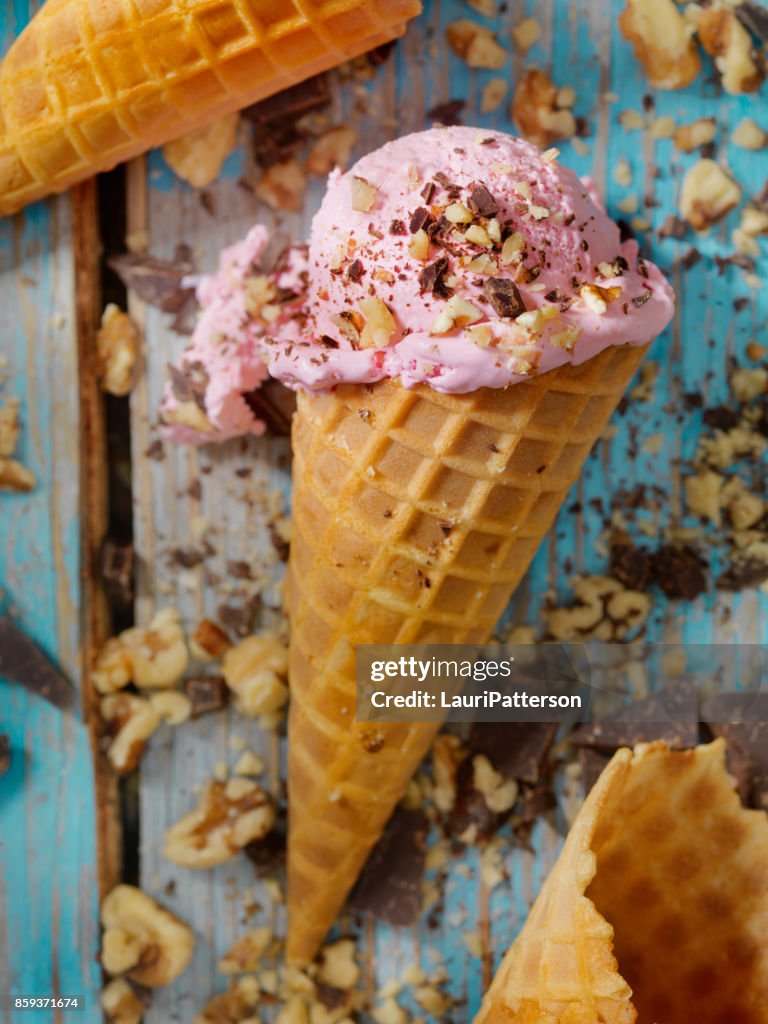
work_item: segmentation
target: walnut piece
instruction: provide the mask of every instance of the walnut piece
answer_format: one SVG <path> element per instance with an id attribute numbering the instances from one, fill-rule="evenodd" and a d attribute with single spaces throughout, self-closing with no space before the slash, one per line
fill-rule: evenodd
<path id="1" fill-rule="evenodd" d="M 254 189 L 256 195 L 274 210 L 282 210 L 296 212 L 301 209 L 307 182 L 305 173 L 300 164 L 293 158 L 271 166 L 255 184 Z"/>
<path id="2" fill-rule="evenodd" d="M 215 430 L 214 426 L 197 403 L 192 400 L 187 400 L 164 410 L 162 415 L 164 423 L 175 424 L 188 427 L 201 434 L 213 434 Z"/>
<path id="3" fill-rule="evenodd" d="M 229 861 L 246 845 L 264 837 L 272 828 L 275 822 L 275 810 L 269 797 L 257 783 L 243 778 L 235 778 L 225 782 L 211 780 L 202 792 L 198 806 L 169 829 L 165 836 L 164 856 L 177 865 L 195 868 L 206 868 Z"/>
<path id="4" fill-rule="evenodd" d="M 573 113 L 568 108 L 559 108 L 557 104 L 558 90 L 544 71 L 534 68 L 528 70 L 518 83 L 512 102 L 512 116 L 520 132 L 526 139 L 543 148 L 560 139 L 569 138 L 575 134 L 576 122 Z"/>
<path id="5" fill-rule="evenodd" d="M 508 54 L 499 44 L 491 30 L 469 19 L 460 19 L 446 26 L 446 37 L 450 47 L 456 55 L 464 60 L 469 67 L 499 70 L 505 66 Z"/>
<path id="6" fill-rule="evenodd" d="M 698 231 L 704 231 L 725 217 L 741 200 L 741 187 L 712 159 L 702 159 L 690 168 L 683 179 L 679 204 L 680 214 Z"/>
<path id="7" fill-rule="evenodd" d="M 330 129 L 318 137 L 311 149 L 306 162 L 306 169 L 311 175 L 326 176 L 336 167 L 346 167 L 349 162 L 352 149 L 357 140 L 357 134 L 354 129 L 344 126 L 339 126 Z"/>
<path id="8" fill-rule="evenodd" d="M 716 134 L 717 125 L 714 117 L 707 117 L 698 119 L 690 123 L 678 126 L 673 135 L 673 140 L 676 147 L 686 153 L 713 141 Z"/>
<path id="9" fill-rule="evenodd" d="M 673 0 L 628 0 L 628 5 L 619 17 L 619 28 L 623 35 L 633 46 L 636 58 L 644 65 L 650 84 L 663 89 L 679 89 L 691 83 L 700 71 L 701 61 L 693 39 L 692 25 L 688 24 Z"/>
<path id="10" fill-rule="evenodd" d="M 235 695 L 240 709 L 247 715 L 256 716 L 269 714 L 282 708 L 289 698 L 286 680 L 288 669 L 288 649 L 276 635 L 267 633 L 247 638 L 226 652 L 221 666 L 226 683 Z"/>
<path id="11" fill-rule="evenodd" d="M 135 627 L 120 634 L 119 638 L 131 666 L 131 678 L 140 688 L 165 688 L 173 685 L 180 679 L 188 664 L 188 654 L 178 611 L 172 608 L 165 608 L 158 612 L 146 628 Z"/>
<path id="12" fill-rule="evenodd" d="M 163 145 L 163 157 L 177 176 L 195 188 L 203 189 L 216 180 L 227 157 L 236 146 L 240 119 L 239 113 L 234 112 Z"/>
<path id="13" fill-rule="evenodd" d="M 733 144 L 741 148 L 752 150 L 759 150 L 765 147 L 768 140 L 768 136 L 764 130 L 757 125 L 755 121 L 749 118 L 743 118 L 737 125 L 731 134 L 731 140 Z"/>
<path id="14" fill-rule="evenodd" d="M 96 341 L 97 372 L 102 390 L 118 397 L 128 395 L 134 384 L 136 363 L 140 348 L 140 341 L 138 329 L 129 316 L 114 304 L 108 304 L 104 310 Z"/>
<path id="15" fill-rule="evenodd" d="M 139 984 L 152 988 L 168 985 L 186 969 L 194 950 L 194 935 L 189 927 L 137 887 L 120 884 L 107 895 L 101 906 L 102 940 L 101 961 L 105 971 L 113 975 L 126 975 Z"/>
<path id="16" fill-rule="evenodd" d="M 251 930 L 239 939 L 235 941 L 225 955 L 219 960 L 218 969 L 219 973 L 226 975 L 238 974 L 256 971 L 272 940 L 272 930 L 267 927 L 260 927 Z"/>
<path id="17" fill-rule="evenodd" d="M 368 212 L 374 207 L 378 193 L 378 188 L 362 177 L 357 176 L 353 176 L 351 186 L 351 197 L 352 209 L 357 212 Z"/>
<path id="18" fill-rule="evenodd" d="M 369 297 L 361 300 L 358 304 L 360 311 L 365 318 L 365 323 L 360 334 L 360 345 L 364 348 L 385 348 L 392 337 L 397 331 L 397 325 L 393 316 L 386 304 L 380 299 L 376 297 Z"/>
<path id="19" fill-rule="evenodd" d="M 209 661 L 221 658 L 231 646 L 229 637 L 223 628 L 208 618 L 202 618 L 189 638 L 189 648 L 194 658 L 200 661 Z"/>
<path id="20" fill-rule="evenodd" d="M 765 77 L 764 60 L 755 53 L 751 36 L 738 19 L 732 9 L 715 3 L 704 7 L 698 19 L 698 35 L 703 48 L 711 56 L 721 77 L 724 90 L 731 94 L 751 93 L 759 89 Z"/>
<path id="21" fill-rule="evenodd" d="M 512 29 L 512 37 L 518 52 L 525 53 L 538 42 L 542 34 L 542 29 L 540 24 L 534 17 L 527 17 Z"/>
<path id="22" fill-rule="evenodd" d="M 96 655 L 90 677 L 93 684 L 99 693 L 105 694 L 112 693 L 124 688 L 132 681 L 132 666 L 126 649 L 120 639 L 116 637 L 108 639 Z"/>
<path id="23" fill-rule="evenodd" d="M 118 978 L 109 982 L 102 991 L 100 998 L 100 1002 L 106 1018 L 107 1024 L 140 1024 L 144 1011 L 144 1006 L 135 991 L 125 979 Z"/>
<path id="24" fill-rule="evenodd" d="M 323 947 L 319 957 L 318 981 L 324 984 L 340 990 L 350 990 L 356 985 L 360 977 L 360 968 L 355 957 L 355 945 L 352 939 L 343 939 Z"/>
<path id="25" fill-rule="evenodd" d="M 9 490 L 19 492 L 29 492 L 35 487 L 36 481 L 34 474 L 15 459 L 0 458 L 0 490 Z"/>
<path id="26" fill-rule="evenodd" d="M 113 737 L 107 750 L 107 757 L 115 771 L 121 775 L 127 775 L 136 769 L 143 754 L 148 740 L 160 724 L 161 720 L 159 713 L 147 699 L 127 693 L 118 693 L 105 696 L 100 703 L 100 714 L 108 728 L 108 734 Z"/>
<path id="27" fill-rule="evenodd" d="M 459 767 L 466 757 L 466 751 L 463 747 L 458 737 L 450 733 L 441 733 L 436 738 L 432 747 L 432 757 L 434 781 L 433 798 L 435 805 L 441 812 L 446 813 L 450 812 L 454 806 L 457 794 L 457 775 Z"/>
<path id="28" fill-rule="evenodd" d="M 483 755 L 476 755 L 472 762 L 474 788 L 483 795 L 486 804 L 490 810 L 498 814 L 504 813 L 512 808 L 518 798 L 518 785 L 514 779 L 507 779 L 494 769 L 489 759 Z"/>
<path id="29" fill-rule="evenodd" d="M 506 79 L 499 77 L 494 77 L 484 84 L 481 94 L 480 108 L 482 113 L 489 113 L 494 111 L 499 108 L 506 95 L 508 86 Z"/>
<path id="30" fill-rule="evenodd" d="M 245 977 L 232 984 L 228 991 L 213 996 L 206 1005 L 203 1011 L 194 1017 L 192 1024 L 261 1024 L 261 1018 L 256 1012 L 259 1004 L 260 992 L 257 986 L 251 985 L 251 978 Z"/>
<path id="31" fill-rule="evenodd" d="M 546 616 L 547 631 L 558 641 L 591 638 L 606 640 L 623 640 L 629 633 L 643 624 L 651 610 L 650 598 L 644 593 L 627 589 L 617 580 L 603 575 L 578 578 L 574 585 L 575 603 L 570 607 L 551 609 Z"/>
<path id="32" fill-rule="evenodd" d="M 20 432 L 20 418 L 19 414 L 20 404 L 18 399 L 8 399 L 0 404 L 0 459 L 10 458 L 14 453 L 18 443 Z"/>

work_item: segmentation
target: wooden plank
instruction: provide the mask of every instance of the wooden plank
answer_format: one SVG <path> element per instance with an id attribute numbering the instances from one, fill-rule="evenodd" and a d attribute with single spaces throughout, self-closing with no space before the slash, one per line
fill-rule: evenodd
<path id="1" fill-rule="evenodd" d="M 567 598 L 571 573 L 605 571 L 604 523 L 592 506 L 633 482 L 662 485 L 670 497 L 648 530 L 657 539 L 681 509 L 680 459 L 691 457 L 699 424 L 693 416 L 679 418 L 683 392 L 701 389 L 710 403 L 725 399 L 727 356 L 740 352 L 766 318 L 765 293 L 750 291 L 736 267 L 719 271 L 712 256 L 726 250 L 733 217 L 705 239 L 658 240 L 654 232 L 675 208 L 681 171 L 694 161 L 647 131 L 629 135 L 616 121 L 622 109 L 642 110 L 648 83 L 615 25 L 622 4 L 526 0 L 487 20 L 504 42 L 524 15 L 536 16 L 543 28 L 542 38 L 527 56 L 512 55 L 506 72 L 511 81 L 531 64 L 548 69 L 557 84 L 577 88 L 576 114 L 587 118 L 592 131 L 585 145 L 562 143 L 563 162 L 595 178 L 614 216 L 621 200 L 634 193 L 654 230 L 646 233 L 645 247 L 667 269 L 695 240 L 705 257 L 691 272 L 673 272 L 680 306 L 674 324 L 651 352 L 662 368 L 649 403 L 635 403 L 616 423 L 615 434 L 598 447 L 510 608 L 508 621 L 535 623 L 549 597 Z M 167 448 L 162 462 L 146 459 L 168 363 L 178 358 L 183 342 L 168 329 L 166 318 L 133 299 L 130 306 L 147 337 L 145 371 L 132 399 L 136 540 L 142 566 L 137 611 L 140 622 L 166 604 L 180 607 L 189 626 L 222 599 L 205 582 L 206 569 L 221 575 L 230 559 L 262 563 L 272 579 L 279 579 L 281 567 L 273 562 L 264 524 L 274 510 L 264 491 L 287 491 L 286 443 L 263 438 L 200 451 Z M 142 883 L 193 924 L 200 940 L 193 966 L 174 988 L 157 994 L 146 1021 L 157 1024 L 175 1014 L 188 1020 L 224 982 L 215 972 L 215 960 L 244 928 L 243 895 L 253 892 L 265 910 L 251 920 L 281 922 L 281 915 L 243 860 L 210 872 L 192 872 L 169 865 L 160 855 L 165 829 L 193 805 L 195 786 L 210 777 L 217 763 L 233 764 L 238 737 L 270 758 L 269 778 L 275 789 L 281 758 L 275 740 L 231 713 L 157 736 L 141 769 Z M 379 985 L 414 961 L 447 966 L 449 993 L 466 1003 L 467 1020 L 477 1006 L 491 969 L 522 924 L 533 897 L 556 856 L 565 824 L 562 813 L 536 827 L 533 852 L 504 849 L 509 884 L 484 892 L 476 851 L 449 866 L 445 912 L 436 929 L 368 927 L 363 936 L 371 985 Z M 443 45 L 445 25 L 469 13 L 461 0 L 433 0 L 371 83 L 335 81 L 332 123 L 350 123 L 358 132 L 357 155 L 396 135 L 427 126 L 426 109 L 449 98 L 466 98 L 464 121 L 512 131 L 506 104 L 490 115 L 479 114 L 480 90 L 496 72 L 471 72 Z M 210 191 L 217 215 L 211 217 L 193 192 L 174 180 L 158 153 L 131 167 L 129 191 L 129 233 L 145 232 L 152 255 L 170 258 L 178 241 L 193 245 L 199 268 L 213 269 L 219 248 L 237 239 L 256 220 L 274 224 L 291 237 L 302 237 L 321 194 L 319 182 L 309 190 L 303 215 L 274 218 L 235 182 L 254 168 L 244 145 Z M 648 635 L 652 641 L 721 642 L 765 640 L 765 598 L 749 593 L 740 598 L 706 597 L 683 607 L 656 598 Z M 768 170 L 765 155 L 744 154 L 728 142 L 729 129 L 758 102 L 752 97 L 720 97 L 706 73 L 684 93 L 655 93 L 656 111 L 684 122 L 705 115 L 717 116 L 724 154 L 748 192 L 757 193 Z M 202 567 L 182 572 L 168 560 L 169 550 L 197 541 L 204 520 L 217 553 Z M 484 957 L 469 958 L 461 934 L 480 929 Z M 612 174 L 618 158 L 629 160 L 633 185 L 620 187 Z M 730 303 L 736 294 L 749 297 L 749 309 L 735 317 Z M 642 441 L 660 432 L 665 439 L 660 453 L 643 448 Z M 200 479 L 202 497 L 189 497 L 190 484 Z M 266 589 L 267 604 L 279 600 L 276 585 Z M 643 206 L 646 195 L 661 205 Z"/>

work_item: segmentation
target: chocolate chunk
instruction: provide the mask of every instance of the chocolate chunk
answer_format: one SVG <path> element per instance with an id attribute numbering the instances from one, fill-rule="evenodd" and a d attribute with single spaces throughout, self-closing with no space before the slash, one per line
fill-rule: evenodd
<path id="1" fill-rule="evenodd" d="M 533 784 L 538 783 L 545 774 L 546 760 L 552 745 L 557 727 L 557 723 L 535 722 L 479 722 L 473 724 L 469 740 L 470 755 L 481 754 L 487 757 L 495 769 L 505 777 Z"/>
<path id="2" fill-rule="evenodd" d="M 109 594 L 114 599 L 122 604 L 129 604 L 133 601 L 134 587 L 135 559 L 135 550 L 133 544 L 129 541 L 120 541 L 110 538 L 106 538 L 102 545 L 100 562 L 102 579 Z"/>
<path id="3" fill-rule="evenodd" d="M 435 181 L 441 185 L 446 191 L 450 199 L 451 198 L 457 198 L 460 194 L 461 190 L 458 185 L 451 181 L 444 172 L 438 172 L 433 175 Z"/>
<path id="4" fill-rule="evenodd" d="M 8 770 L 10 766 L 10 742 L 9 737 L 5 734 L 0 734 L 0 776 L 4 775 Z"/>
<path id="5" fill-rule="evenodd" d="M 194 270 L 193 264 L 186 259 L 173 262 L 155 258 L 148 255 L 139 255 L 127 253 L 110 257 L 107 261 L 108 266 L 116 272 L 126 287 L 131 290 L 143 301 L 166 313 L 179 314 L 191 298 L 194 302 L 194 286 L 182 283 Z M 182 256 L 187 254 L 182 250 Z"/>
<path id="6" fill-rule="evenodd" d="M 274 873 L 282 864 L 285 860 L 286 850 L 286 839 L 284 831 L 280 828 L 274 828 L 260 840 L 248 844 L 245 848 L 245 853 L 255 866 L 258 877 L 265 877 Z"/>
<path id="7" fill-rule="evenodd" d="M 420 230 L 425 228 L 433 219 L 429 211 L 423 207 L 418 207 L 411 215 L 409 223 L 409 229 L 411 234 L 415 234 Z"/>
<path id="8" fill-rule="evenodd" d="M 434 181 L 430 181 L 425 184 L 420 193 L 421 197 L 424 199 L 425 203 L 430 204 L 435 194 L 437 187 Z"/>
<path id="9" fill-rule="evenodd" d="M 498 212 L 498 206 L 496 201 L 485 185 L 480 183 L 472 185 L 472 190 L 469 196 L 467 205 L 471 211 L 483 217 L 492 218 L 496 216 Z"/>
<path id="10" fill-rule="evenodd" d="M 285 437 L 290 436 L 292 414 L 295 408 L 295 394 L 275 381 L 269 380 L 252 391 L 242 393 L 243 399 L 256 417 L 264 421 L 269 434 L 274 437 Z"/>
<path id="11" fill-rule="evenodd" d="M 739 770 L 741 787 L 749 786 L 749 805 L 768 811 L 768 693 L 757 691 L 743 691 L 728 693 L 718 693 L 707 699 L 702 705 L 701 718 L 707 725 L 713 736 L 724 738 Z"/>
<path id="12" fill-rule="evenodd" d="M 461 99 L 453 99 L 438 104 L 429 109 L 426 114 L 428 118 L 446 127 L 461 125 L 463 123 L 460 115 L 466 105 L 466 101 Z"/>
<path id="13" fill-rule="evenodd" d="M 631 544 L 623 542 L 611 545 L 610 552 L 609 574 L 629 589 L 637 591 L 643 591 L 650 585 L 652 578 L 652 560 L 646 551 Z"/>
<path id="14" fill-rule="evenodd" d="M 737 592 L 745 589 L 759 586 L 768 579 L 768 563 L 752 558 L 737 562 L 727 568 L 716 580 L 716 587 L 721 590 L 733 592 Z"/>
<path id="15" fill-rule="evenodd" d="M 419 918 L 421 909 L 421 891 L 425 868 L 428 821 L 423 811 L 398 809 L 391 818 L 382 837 L 371 853 L 349 901 L 349 908 L 368 913 L 378 919 L 397 926 L 413 925 Z"/>
<path id="16" fill-rule="evenodd" d="M 250 106 L 243 109 L 242 113 L 245 118 L 256 125 L 264 125 L 277 124 L 287 119 L 302 117 L 309 113 L 321 110 L 328 106 L 332 100 L 327 76 L 323 73 L 296 84 Z"/>
<path id="17" fill-rule="evenodd" d="M 726 432 L 736 427 L 740 421 L 740 416 L 738 412 L 726 406 L 718 406 L 705 409 L 702 415 L 703 423 L 708 426 Z"/>
<path id="18" fill-rule="evenodd" d="M 484 294 L 498 316 L 505 318 L 513 318 L 522 314 L 526 309 L 524 302 L 514 282 L 508 279 L 500 278 L 488 278 L 484 285 Z"/>
<path id="19" fill-rule="evenodd" d="M 611 752 L 623 746 L 632 747 L 638 743 L 662 739 L 673 749 L 688 749 L 697 745 L 699 738 L 698 690 L 694 683 L 684 678 L 669 684 L 659 691 L 622 709 L 598 722 L 578 725 L 569 738 L 570 743 L 578 747 L 586 747 Z"/>
<path id="20" fill-rule="evenodd" d="M 239 606 L 226 604 L 218 605 L 217 616 L 224 625 L 241 637 L 247 636 L 254 632 L 261 612 L 263 603 L 260 594 L 255 594 Z"/>
<path id="21" fill-rule="evenodd" d="M 191 717 L 195 719 L 203 715 L 221 710 L 226 707 L 229 701 L 229 690 L 223 677 L 219 675 L 209 675 L 184 680 L 184 691 L 192 706 Z"/>
<path id="22" fill-rule="evenodd" d="M 578 752 L 578 761 L 581 767 L 582 779 L 585 796 L 589 793 L 611 759 L 609 755 L 589 747 L 579 747 Z"/>
<path id="23" fill-rule="evenodd" d="M 708 567 L 708 563 L 692 545 L 663 545 L 652 555 L 653 578 L 668 598 L 693 600 L 707 590 L 707 577 L 705 571 Z"/>
<path id="24" fill-rule="evenodd" d="M 449 267 L 449 262 L 447 256 L 441 256 L 422 270 L 418 276 L 418 280 L 421 294 L 428 292 L 442 299 L 449 299 L 454 292 L 445 283 L 445 276 Z"/>
<path id="25" fill-rule="evenodd" d="M 0 616 L 0 677 L 4 677 L 10 682 L 18 684 L 62 710 L 67 710 L 73 706 L 75 694 L 72 684 L 47 657 L 32 639 L 19 629 L 9 618 Z"/>

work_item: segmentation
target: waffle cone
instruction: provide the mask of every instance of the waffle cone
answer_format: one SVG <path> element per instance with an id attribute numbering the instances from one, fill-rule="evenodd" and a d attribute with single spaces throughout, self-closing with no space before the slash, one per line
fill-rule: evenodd
<path id="1" fill-rule="evenodd" d="M 739 1024 L 764 1024 L 768 1017 L 768 820 L 764 812 L 744 810 L 725 767 L 725 746 L 721 740 L 694 750 L 673 752 L 660 742 L 618 752 L 600 777 L 574 823 L 560 857 L 535 902 L 524 929 L 506 955 L 474 1024 Z"/>
<path id="2" fill-rule="evenodd" d="M 612 347 L 582 365 L 559 368 L 508 389 L 480 389 L 470 394 L 444 395 L 425 385 L 407 389 L 389 380 L 371 386 L 343 385 L 328 393 L 300 395 L 293 428 L 293 529 L 287 591 L 292 630 L 290 655 L 288 909 L 287 955 L 296 962 L 312 959 L 438 728 L 436 724 L 356 723 L 355 718 L 355 646 L 374 643 L 474 643 L 487 641 L 595 441 L 599 438 L 645 352 L 644 346 Z"/>
<path id="3" fill-rule="evenodd" d="M 61 191 L 86 178 L 386 42 L 402 32 L 405 22 L 420 11 L 420 0 L 98 0 L 48 0 L 7 53 L 0 67 L 0 214 L 8 214 L 49 193 Z"/>

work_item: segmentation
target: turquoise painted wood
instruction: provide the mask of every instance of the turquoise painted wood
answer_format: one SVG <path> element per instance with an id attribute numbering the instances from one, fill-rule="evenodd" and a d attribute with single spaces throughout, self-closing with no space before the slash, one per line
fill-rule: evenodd
<path id="1" fill-rule="evenodd" d="M 645 76 L 615 26 L 621 3 L 514 0 L 494 19 L 484 19 L 460 0 L 429 0 L 424 16 L 411 26 L 392 57 L 367 84 L 336 81 L 332 122 L 352 124 L 358 132 L 357 156 L 395 135 L 427 126 L 426 109 L 448 99 L 465 99 L 464 122 L 512 130 L 507 102 L 494 114 L 479 114 L 480 90 L 498 72 L 468 70 L 443 44 L 446 25 L 466 15 L 493 27 L 506 44 L 512 26 L 531 14 L 543 25 L 542 39 L 525 57 L 512 52 L 504 74 L 512 83 L 523 69 L 536 64 L 577 92 L 576 112 L 591 125 L 585 148 L 562 143 L 562 161 L 595 178 L 612 214 L 630 194 L 639 197 L 640 215 L 652 222 L 643 247 L 673 275 L 680 303 L 675 321 L 650 354 L 661 367 L 649 402 L 633 404 L 592 456 L 574 494 L 584 512 L 563 511 L 510 609 L 510 621 L 534 623 L 547 596 L 568 597 L 568 572 L 599 572 L 605 568 L 601 520 L 589 503 L 637 482 L 661 485 L 670 496 L 648 526 L 658 536 L 681 510 L 679 460 L 691 457 L 700 423 L 696 413 L 678 417 L 683 392 L 702 390 L 707 403 L 725 400 L 727 360 L 764 332 L 768 299 L 734 267 L 718 270 L 713 256 L 729 254 L 736 213 L 706 236 L 659 242 L 654 231 L 675 208 L 682 172 L 696 160 L 646 131 L 626 133 L 617 116 L 652 94 L 656 113 L 684 122 L 710 115 L 718 121 L 718 150 L 748 195 L 757 194 L 768 176 L 768 152 L 746 153 L 730 143 L 731 130 L 745 114 L 766 125 L 763 98 L 721 96 L 708 63 L 694 85 L 677 94 L 649 90 Z M 22 396 L 26 426 L 22 454 L 41 484 L 30 498 L 0 497 L 0 578 L 27 629 L 76 676 L 78 587 L 77 405 L 67 202 L 47 203 L 0 227 L 0 347 L 10 358 L 8 393 Z M 59 992 L 86 990 L 92 1000 L 87 1020 L 97 1020 L 96 908 L 90 763 L 82 725 L 1 684 L 0 725 L 26 753 L 0 785 L 0 992 L 20 987 L 43 992 L 57 977 Z M 180 574 L 166 564 L 166 549 L 189 541 L 202 515 L 215 525 L 220 562 L 270 551 L 265 522 L 272 511 L 259 498 L 260 484 L 287 490 L 283 442 L 234 443 L 214 452 L 176 451 L 160 464 L 144 458 L 168 360 L 177 358 L 181 342 L 156 310 L 146 309 L 133 297 L 130 309 L 147 334 L 147 363 L 132 400 L 135 461 L 136 538 L 143 565 L 137 613 L 143 622 L 152 608 L 178 604 L 190 625 L 217 603 L 197 572 Z M 254 894 L 264 910 L 249 922 L 281 925 L 283 915 L 243 861 L 206 873 L 177 869 L 161 858 L 162 833 L 195 802 L 193 789 L 222 761 L 232 765 L 241 740 L 270 760 L 269 782 L 276 788 L 282 758 L 276 741 L 232 714 L 157 733 L 141 772 L 141 883 L 192 924 L 199 939 L 193 967 L 169 990 L 156 993 L 147 1024 L 190 1020 L 212 993 L 226 988 L 215 961 L 244 929 L 243 893 Z M 500 857 L 508 879 L 488 893 L 475 850 L 445 868 L 445 908 L 436 929 L 369 927 L 361 937 L 370 982 L 378 987 L 413 962 L 446 969 L 446 989 L 461 1002 L 451 1017 L 470 1020 L 494 965 L 518 930 L 558 850 L 565 821 L 563 810 L 535 830 L 532 853 L 504 846 Z M 131 230 L 146 230 L 152 254 L 169 257 L 181 239 L 195 247 L 200 268 L 212 268 L 219 248 L 242 235 L 246 223 L 274 218 L 235 182 L 255 169 L 244 144 L 211 190 L 219 212 L 213 220 L 191 190 L 177 182 L 157 152 L 132 169 Z M 691 604 L 655 603 L 649 638 L 695 642 L 766 641 L 766 597 L 749 592 L 732 598 L 711 595 Z M 322 193 L 321 182 L 313 183 L 302 215 L 279 218 L 285 234 L 302 235 Z M 6 39 L 21 27 L 27 14 L 24 0 L 0 15 Z M 704 258 L 685 273 L 675 261 L 694 243 Z M 619 157 L 630 161 L 632 185 L 619 186 L 612 173 Z M 206 465 L 202 500 L 181 497 Z M 470 956 L 461 933 L 480 934 L 482 958 Z M 662 449 L 651 454 L 642 443 L 661 433 Z M 254 469 L 251 480 L 237 478 L 233 470 L 248 463 Z M 1 1024 L 29 1021 L 0 1010 Z M 628 457 L 630 433 L 637 433 L 636 455 Z M 748 304 L 736 314 L 732 299 L 744 296 Z M 232 497 L 250 497 L 248 512 Z"/>
<path id="2" fill-rule="evenodd" d="M 14 219 L 0 220 L 0 397 L 18 396 L 22 403 L 23 431 L 19 457 L 36 474 L 38 485 L 29 496 L 0 492 L 0 589 L 17 621 L 77 683 L 80 675 L 79 458 L 78 370 L 73 307 L 74 291 L 69 201 L 63 199 L 37 205 Z M 11 770 L 0 779 L 0 1021 L 4 1024 L 29 1024 L 63 1020 L 51 1011 L 15 1012 L 8 1003 L 12 995 L 85 994 L 89 1004 L 76 1019 L 93 1024 L 99 1020 L 98 911 L 92 765 L 87 734 L 78 714 L 66 715 L 0 678 L 0 731 L 11 735 Z M 0 9 L 0 35 L 5 45 L 29 16 L 25 1 Z"/>

